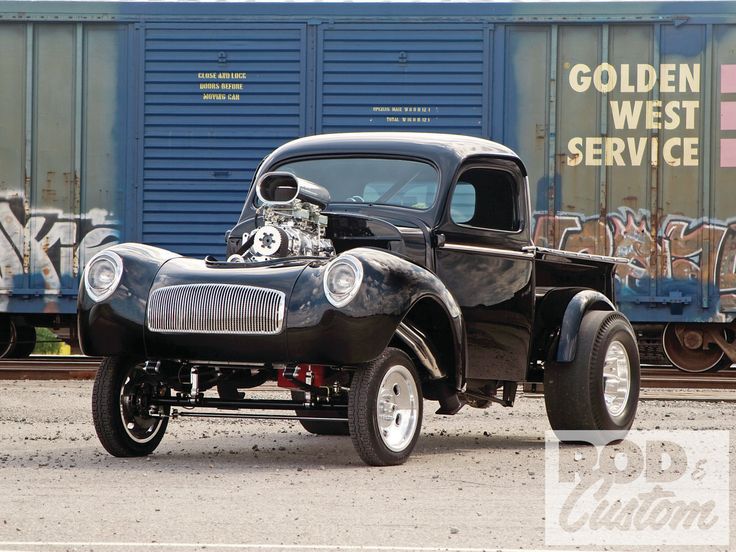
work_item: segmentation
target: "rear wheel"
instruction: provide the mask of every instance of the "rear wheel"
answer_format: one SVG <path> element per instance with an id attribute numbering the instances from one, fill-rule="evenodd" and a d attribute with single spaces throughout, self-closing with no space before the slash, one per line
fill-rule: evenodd
<path id="1" fill-rule="evenodd" d="M 153 452 L 162 440 L 168 423 L 168 418 L 152 417 L 149 413 L 151 399 L 159 393 L 159 383 L 154 376 L 147 374 L 140 363 L 120 357 L 106 357 L 102 362 L 96 376 L 93 388 L 92 405 L 93 420 L 97 434 L 102 445 L 110 454 L 120 457 L 145 456 Z"/>
<path id="2" fill-rule="evenodd" d="M 402 350 L 388 347 L 377 359 L 357 369 L 351 381 L 348 405 L 348 416 L 350 433 L 354 446 L 363 460 L 369 465 L 384 466 L 404 463 L 411 453 L 420 435 L 423 410 L 421 387 L 414 363 Z"/>
<path id="3" fill-rule="evenodd" d="M 347 421 L 337 421 L 337 422 L 309 420 L 298 420 L 303 428 L 310 433 L 317 435 L 336 435 L 345 436 L 349 435 L 349 426 Z M 340 418 L 345 418 L 345 410 L 337 411 L 327 411 L 321 410 L 317 412 L 306 408 L 295 409 L 296 415 L 301 417 Z M 304 403 L 304 392 L 292 390 L 291 392 L 292 400 Z"/>
<path id="4" fill-rule="evenodd" d="M 638 352 L 633 330 L 627 319 L 618 312 L 602 311 L 591 311 L 584 316 L 578 335 L 576 356 L 570 364 L 549 363 L 544 372 L 544 391 L 546 408 L 551 428 L 556 431 L 573 430 L 606 430 L 627 431 L 632 426 L 638 403 L 640 379 L 640 368 Z"/>

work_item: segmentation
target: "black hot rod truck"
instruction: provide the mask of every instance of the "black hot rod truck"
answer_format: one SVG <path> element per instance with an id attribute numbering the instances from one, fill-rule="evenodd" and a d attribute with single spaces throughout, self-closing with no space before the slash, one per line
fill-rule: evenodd
<path id="1" fill-rule="evenodd" d="M 189 258 L 135 242 L 116 245 L 96 255 L 86 266 L 79 296 L 79 337 L 85 354 L 105 357 L 95 379 L 92 403 L 95 428 L 104 447 L 115 456 L 149 455 L 161 441 L 170 418 L 185 416 L 296 419 L 312 434 L 349 434 L 362 460 L 371 465 L 400 464 L 408 458 L 420 433 L 424 399 L 438 401 L 440 414 L 454 415 L 465 405 L 482 409 L 494 403 L 512 407 L 519 382 L 542 382 L 549 421 L 554 430 L 628 430 L 633 422 L 639 393 L 639 358 L 632 326 L 613 304 L 615 259 L 539 248 L 531 245 L 529 192 L 524 164 L 510 149 L 480 138 L 421 133 L 356 133 L 300 138 L 277 149 L 260 164 L 237 225 L 227 235 L 227 260 Z M 244 391 L 271 381 L 291 391 L 291 400 L 254 399 Z"/>

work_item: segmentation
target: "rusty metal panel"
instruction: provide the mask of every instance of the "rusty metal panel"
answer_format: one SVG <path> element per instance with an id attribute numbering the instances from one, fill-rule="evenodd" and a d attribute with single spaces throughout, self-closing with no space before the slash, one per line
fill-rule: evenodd
<path id="1" fill-rule="evenodd" d="M 75 112 L 75 64 L 76 24 L 43 24 L 34 27 L 34 47 L 33 152 L 31 203 L 32 214 L 28 225 L 29 233 L 31 288 L 51 290 L 72 289 L 75 285 L 73 266 L 75 235 L 73 218 L 79 214 L 75 199 L 77 177 L 74 161 L 75 151 L 75 117 L 82 115 Z M 54 220 L 51 230 L 46 230 L 49 219 Z"/>
<path id="2" fill-rule="evenodd" d="M 530 26 L 521 25 L 506 27 L 506 92 L 503 99 L 504 133 L 503 142 L 516 151 L 524 153 L 524 162 L 530 176 L 530 188 L 533 213 L 539 215 L 546 215 L 551 186 L 548 174 L 548 149 L 550 128 L 549 124 L 548 87 L 538 85 L 548 79 L 550 71 L 550 28 L 546 26 Z M 540 217 L 541 223 L 535 227 L 535 233 L 539 238 L 537 242 L 544 243 L 549 229 L 545 217 Z"/>
<path id="3" fill-rule="evenodd" d="M 627 67 L 627 81 L 623 88 L 620 84 L 608 93 L 607 120 L 607 137 L 617 142 L 616 146 L 609 147 L 610 155 L 604 160 L 605 182 L 604 199 L 600 215 L 607 218 L 607 243 L 604 249 L 607 253 L 631 258 L 629 265 L 619 267 L 617 273 L 621 286 L 618 294 L 623 297 L 625 291 L 637 290 L 649 296 L 650 267 L 653 254 L 656 250 L 656 235 L 652 234 L 649 217 L 652 207 L 651 181 L 653 168 L 648 152 L 651 142 L 652 130 L 642 129 L 641 119 L 644 115 L 639 107 L 651 99 L 652 93 L 643 89 L 638 91 L 635 83 L 636 67 L 640 64 L 652 64 L 654 52 L 653 44 L 655 33 L 652 25 L 610 25 L 609 30 L 609 63 L 614 67 Z M 639 118 L 633 117 L 639 108 Z"/>
<path id="4" fill-rule="evenodd" d="M 598 93 L 593 93 L 582 84 L 578 86 L 579 91 L 571 87 L 571 82 L 579 83 L 575 76 L 569 76 L 575 68 L 598 66 L 601 58 L 601 26 L 560 26 L 558 31 L 557 66 L 557 125 L 556 180 L 559 185 L 555 186 L 553 199 L 556 212 L 560 215 L 583 213 L 591 217 L 599 212 L 598 197 L 600 166 L 597 143 L 583 138 L 600 136 L 599 116 L 601 104 L 605 99 Z M 601 233 L 596 226 L 591 233 L 579 234 L 575 247 L 579 251 L 594 253 L 602 252 Z M 554 225 L 553 233 L 555 244 L 561 245 L 565 239 L 568 229 L 565 218 L 560 218 Z"/>
<path id="5" fill-rule="evenodd" d="M 126 105 L 127 91 L 130 85 L 126 70 L 127 60 L 126 54 L 127 28 L 123 25 L 86 25 L 84 29 L 84 52 L 82 100 L 83 112 L 81 173 L 80 178 L 80 215 L 77 230 L 78 242 L 78 267 L 83 267 L 92 255 L 121 239 L 126 193 L 132 186 L 126 156 L 127 147 L 126 132 L 128 117 L 122 106 Z"/>
<path id="6" fill-rule="evenodd" d="M 652 224 L 659 238 L 656 277 L 656 297 L 666 298 L 674 292 L 686 295 L 692 299 L 686 308 L 694 311 L 709 306 L 707 283 L 714 271 L 711 262 L 715 260 L 711 247 L 710 224 L 702 219 L 708 216 L 705 197 L 707 187 L 701 170 L 707 163 L 710 152 L 702 150 L 703 138 L 707 124 L 703 116 L 707 106 L 703 93 L 705 88 L 703 76 L 706 48 L 706 28 L 702 25 L 662 25 L 658 91 L 662 112 L 659 137 L 660 170 L 656 211 L 652 215 Z"/>
<path id="7" fill-rule="evenodd" d="M 711 66 L 713 87 L 711 94 L 713 101 L 711 118 L 713 122 L 706 131 L 710 133 L 712 154 L 710 158 L 712 205 L 712 227 L 711 245 L 715 259 L 714 285 L 718 291 L 720 307 L 723 312 L 730 313 L 736 312 L 736 196 L 733 187 L 736 173 L 736 25 L 716 25 L 713 30 L 712 49 L 713 60 Z"/>
<path id="8" fill-rule="evenodd" d="M 25 287 L 22 258 L 23 246 L 23 223 L 26 217 L 26 206 L 24 202 L 24 180 L 26 175 L 25 158 L 25 125 L 27 24 L 3 23 L 0 27 L 0 80 L 0 161 L 0 290 L 5 291 L 11 290 L 15 287 Z"/>
<path id="9" fill-rule="evenodd" d="M 623 309 L 634 321 L 717 320 L 718 292 L 715 281 L 724 225 L 713 220 L 714 202 L 711 191 L 712 150 L 710 126 L 713 119 L 712 95 L 710 91 L 709 32 L 708 25 L 678 24 L 623 25 L 611 23 L 592 27 L 560 27 L 557 89 L 558 147 L 559 199 L 555 197 L 555 246 L 571 250 L 612 254 L 629 258 L 629 264 L 618 269 L 619 299 Z"/>
<path id="10" fill-rule="evenodd" d="M 128 75 L 121 53 L 126 51 L 126 25 L 72 23 L 1 23 L 0 30 L 0 90 L 3 100 L 0 110 L 0 265 L 0 309 L 12 312 L 73 312 L 80 274 L 86 259 L 96 251 L 118 240 L 125 180 L 121 178 L 121 167 L 125 165 L 127 113 L 120 106 L 121 75 Z"/>

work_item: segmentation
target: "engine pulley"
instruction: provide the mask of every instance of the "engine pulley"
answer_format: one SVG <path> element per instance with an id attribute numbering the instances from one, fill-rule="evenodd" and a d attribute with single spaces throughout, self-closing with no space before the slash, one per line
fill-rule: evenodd
<path id="1" fill-rule="evenodd" d="M 257 255 L 265 257 L 284 257 L 288 255 L 289 251 L 289 237 L 284 230 L 278 227 L 270 225 L 266 225 L 258 229 L 254 236 L 252 251 Z"/>

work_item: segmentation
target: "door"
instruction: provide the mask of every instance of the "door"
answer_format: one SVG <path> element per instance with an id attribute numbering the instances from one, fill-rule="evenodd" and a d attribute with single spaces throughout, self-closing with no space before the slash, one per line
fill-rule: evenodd
<path id="1" fill-rule="evenodd" d="M 460 304 L 466 324 L 468 348 L 468 363 L 466 376 L 470 387 L 482 387 L 483 382 L 489 380 L 522 381 L 526 376 L 533 310 L 533 254 L 524 251 L 524 247 L 530 245 L 524 179 L 514 163 L 496 160 L 485 163 L 468 165 L 461 171 L 452 188 L 438 232 L 441 245 L 436 251 L 437 273 Z"/>

